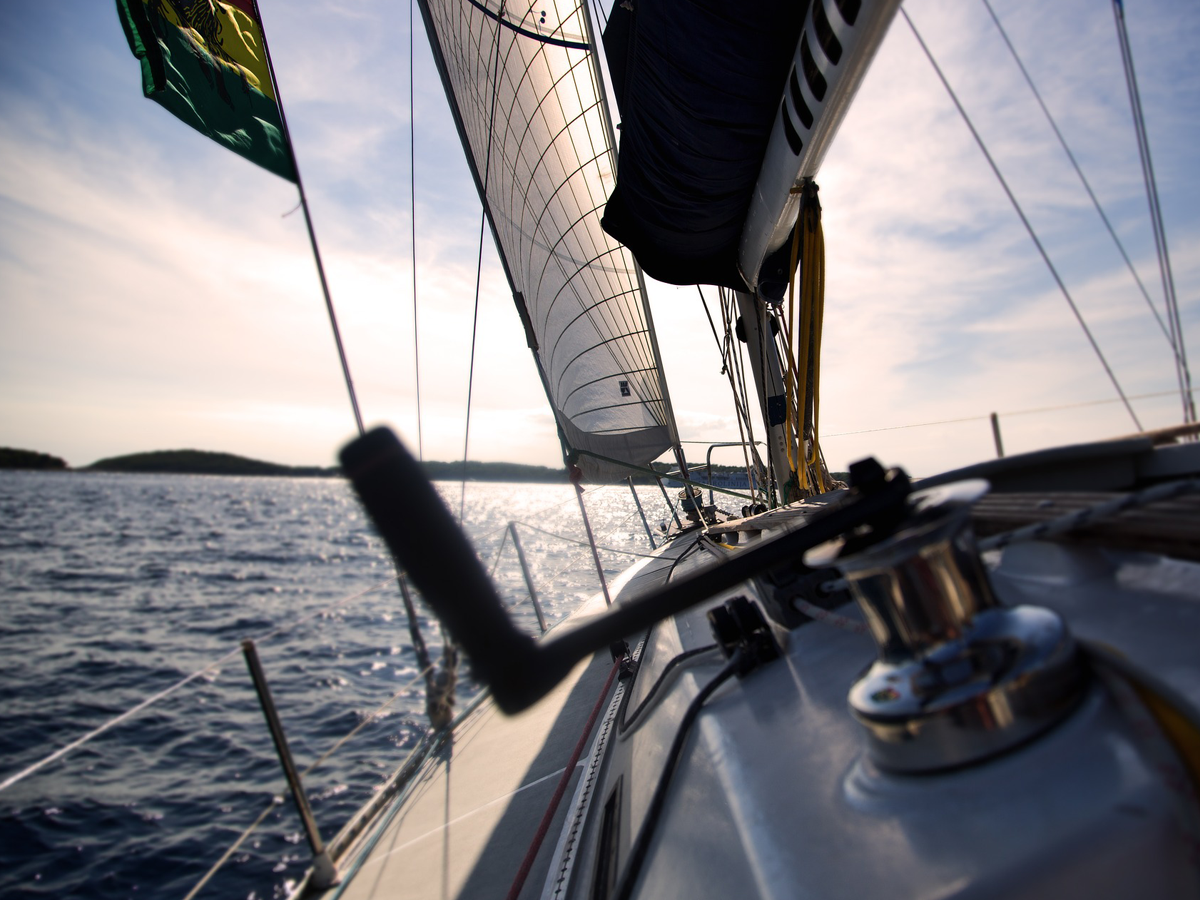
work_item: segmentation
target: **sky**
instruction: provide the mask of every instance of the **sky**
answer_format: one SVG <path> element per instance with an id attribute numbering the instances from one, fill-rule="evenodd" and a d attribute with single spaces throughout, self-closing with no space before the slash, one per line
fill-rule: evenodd
<path id="1" fill-rule="evenodd" d="M 138 64 L 129 52 L 111 1 L 0 3 L 0 444 L 59 455 L 75 466 L 136 451 L 193 447 L 293 464 L 330 465 L 355 428 L 294 187 L 212 143 L 142 96 Z M 1137 430 L 1018 218 L 902 17 L 897 16 L 819 174 L 828 258 L 821 405 L 822 447 L 832 470 L 869 454 L 925 475 L 995 456 L 989 413 L 998 412 L 1006 453 L 1126 434 Z M 409 119 L 409 5 L 381 0 L 259 0 L 282 97 L 364 417 L 369 424 L 388 424 L 428 459 L 462 459 L 480 209 L 418 18 L 413 61 L 416 101 Z M 1146 429 L 1176 424 L 1182 417 L 1169 347 L 981 3 L 970 0 L 910 0 L 905 4 L 1040 236 Z M 1157 304 L 1162 294 L 1111 8 L 1104 0 L 992 0 L 996 10 Z M 1190 0 L 1127 3 L 1127 16 L 1188 350 L 1200 358 L 1200 6 Z M 561 456 L 553 422 L 489 235 L 484 247 L 469 457 L 558 466 Z M 681 437 L 690 443 L 736 439 L 737 430 L 715 346 L 695 291 L 650 283 L 650 298 Z M 418 350 L 414 350 L 410 177 L 415 179 Z M 421 418 L 417 418 L 414 353 L 419 353 Z M 692 460 L 704 458 L 703 443 L 685 445 Z"/>

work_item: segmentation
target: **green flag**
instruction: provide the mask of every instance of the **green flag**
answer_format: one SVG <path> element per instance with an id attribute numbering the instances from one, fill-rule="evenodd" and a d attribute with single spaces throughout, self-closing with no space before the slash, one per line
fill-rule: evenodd
<path id="1" fill-rule="evenodd" d="M 132 51 L 141 63 L 144 93 L 192 127 L 249 160 L 293 182 L 297 181 L 272 85 L 263 42 L 261 25 L 251 0 L 116 0 L 118 13 Z"/>

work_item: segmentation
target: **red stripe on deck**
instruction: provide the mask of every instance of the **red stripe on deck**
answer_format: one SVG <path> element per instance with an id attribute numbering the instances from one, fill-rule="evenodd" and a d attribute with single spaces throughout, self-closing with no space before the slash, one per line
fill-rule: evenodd
<path id="1" fill-rule="evenodd" d="M 523 860 L 516 876 L 506 896 L 506 900 L 516 900 L 522 889 L 536 858 L 579 759 L 620 666 L 619 659 L 614 664 L 590 716 L 561 777 L 532 842 Z"/>

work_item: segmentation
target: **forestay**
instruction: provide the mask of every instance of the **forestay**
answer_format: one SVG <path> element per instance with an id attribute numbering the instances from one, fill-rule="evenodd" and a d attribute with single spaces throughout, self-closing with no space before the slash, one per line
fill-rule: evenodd
<path id="1" fill-rule="evenodd" d="M 568 449 L 586 451 L 577 461 L 589 480 L 609 480 L 629 473 L 587 453 L 644 466 L 678 441 L 660 368 L 642 277 L 630 252 L 601 230 L 600 216 L 614 183 L 615 161 L 611 123 L 605 106 L 587 14 L 574 0 L 513 5 L 491 0 L 419 0 L 427 30 L 463 143 L 561 434 Z"/>

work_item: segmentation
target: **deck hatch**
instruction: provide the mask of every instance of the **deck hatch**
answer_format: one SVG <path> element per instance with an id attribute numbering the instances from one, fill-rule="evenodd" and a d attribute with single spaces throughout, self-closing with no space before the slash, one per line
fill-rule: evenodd
<path id="1" fill-rule="evenodd" d="M 593 885 L 591 896 L 592 900 L 607 900 L 618 878 L 618 847 L 623 779 L 622 774 L 617 780 L 604 805 L 601 821 Z"/>

